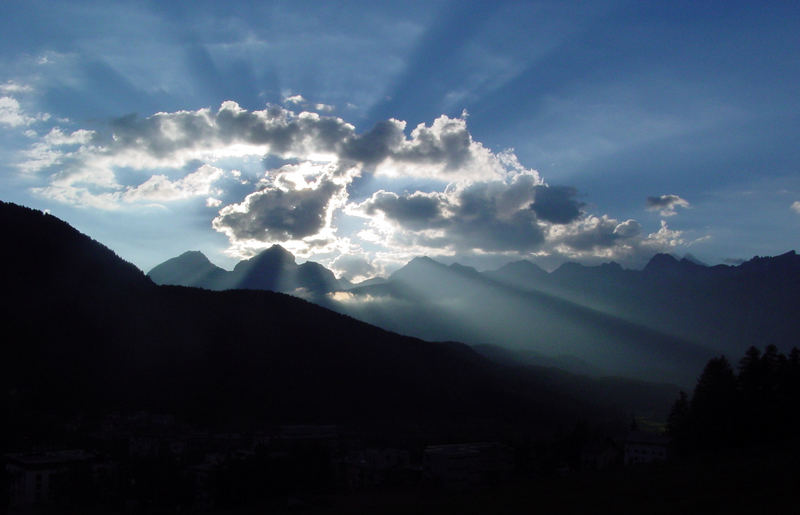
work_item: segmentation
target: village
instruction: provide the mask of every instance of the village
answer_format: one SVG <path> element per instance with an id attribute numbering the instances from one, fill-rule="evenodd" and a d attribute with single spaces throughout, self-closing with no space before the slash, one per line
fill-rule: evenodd
<path id="1" fill-rule="evenodd" d="M 526 478 L 557 477 L 665 461 L 669 458 L 667 438 L 662 434 L 633 430 L 615 438 L 592 435 L 577 428 L 552 441 L 526 444 L 493 441 L 444 443 L 415 438 L 388 440 L 335 425 L 284 425 L 251 432 L 210 432 L 179 421 L 172 415 L 139 412 L 130 414 L 113 413 L 104 418 L 91 433 L 82 434 L 80 423 L 71 424 L 73 447 L 52 445 L 6 453 L 4 459 L 6 504 L 12 512 L 24 513 L 50 508 L 90 508 L 136 512 L 162 508 L 206 511 L 267 501 L 290 507 L 312 504 L 325 495 L 343 495 L 387 489 L 460 492 Z"/>

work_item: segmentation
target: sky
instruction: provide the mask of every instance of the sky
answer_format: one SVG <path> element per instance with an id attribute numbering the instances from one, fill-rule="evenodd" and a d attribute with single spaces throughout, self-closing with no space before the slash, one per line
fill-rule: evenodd
<path id="1" fill-rule="evenodd" d="M 794 2 L 679 1 L 583 2 L 466 1 L 382 2 L 53 2 L 7 0 L 0 5 L 0 198 L 58 215 L 145 271 L 187 250 L 200 250 L 225 269 L 275 243 L 354 281 L 388 273 L 419 254 L 487 269 L 524 258 L 551 269 L 568 260 L 591 264 L 613 261 L 639 268 L 656 252 L 689 255 L 709 264 L 736 264 L 755 255 L 775 255 L 800 247 L 800 6 Z"/>

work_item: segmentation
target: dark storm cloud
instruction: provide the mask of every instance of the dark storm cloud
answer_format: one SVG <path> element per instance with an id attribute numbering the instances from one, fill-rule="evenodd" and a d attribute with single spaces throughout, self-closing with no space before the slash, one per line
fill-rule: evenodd
<path id="1" fill-rule="evenodd" d="M 405 137 L 403 130 L 403 124 L 394 120 L 386 120 L 378 123 L 369 131 L 361 135 L 353 137 L 344 142 L 342 146 L 342 157 L 370 165 L 376 164 L 382 161 L 403 143 Z"/>
<path id="2" fill-rule="evenodd" d="M 575 188 L 564 186 L 551 186 L 539 185 L 535 187 L 535 203 L 531 206 L 539 219 L 558 224 L 567 224 L 579 218 L 581 214 L 581 209 L 585 204 L 574 199 L 578 192 Z"/>
<path id="3" fill-rule="evenodd" d="M 473 183 L 459 190 L 441 194 L 429 194 L 417 193 L 401 195 L 380 191 L 359 206 L 364 215 L 374 215 L 378 210 L 407 233 L 402 238 L 404 244 L 419 245 L 436 248 L 455 248 L 461 250 L 506 251 L 511 250 L 522 251 L 534 249 L 544 243 L 544 233 L 538 222 L 536 215 L 529 207 L 533 194 L 534 177 L 522 175 L 509 185 L 499 181 Z M 437 230 L 439 235 L 435 236 L 421 232 L 427 229 Z"/>
<path id="4" fill-rule="evenodd" d="M 326 181 L 317 188 L 288 191 L 277 189 L 267 189 L 250 194 L 242 204 L 222 208 L 218 217 L 213 220 L 213 227 L 218 230 L 240 240 L 252 239 L 260 241 L 282 241 L 302 238 L 316 234 L 325 226 L 326 211 L 333 196 L 341 190 L 342 186 Z"/>
<path id="5" fill-rule="evenodd" d="M 524 210 L 516 212 L 508 218 L 498 218 L 490 211 L 482 211 L 476 216 L 464 219 L 458 218 L 452 219 L 449 235 L 454 239 L 457 248 L 465 250 L 478 249 L 486 251 L 505 251 L 510 250 L 523 251 L 535 249 L 544 242 L 544 234 L 538 224 L 534 213 L 529 210 Z"/>
<path id="6" fill-rule="evenodd" d="M 442 200 L 437 196 L 418 192 L 413 194 L 400 196 L 394 193 L 381 190 L 375 193 L 372 197 L 364 206 L 364 212 L 373 216 L 377 211 L 381 211 L 389 218 L 408 228 L 415 229 L 423 229 L 433 227 L 442 222 Z"/>

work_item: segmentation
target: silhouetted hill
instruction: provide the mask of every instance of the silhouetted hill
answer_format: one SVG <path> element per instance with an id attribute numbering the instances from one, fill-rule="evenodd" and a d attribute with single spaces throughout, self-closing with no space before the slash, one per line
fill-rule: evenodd
<path id="1" fill-rule="evenodd" d="M 577 418 L 606 417 L 609 401 L 555 387 L 551 378 L 525 369 L 495 364 L 460 343 L 433 343 L 394 334 L 288 295 L 254 290 L 211 291 L 184 287 L 158 286 L 106 248 L 49 215 L 6 203 L 0 205 L 0 218 L 7 230 L 8 248 L 18 250 L 0 255 L 6 288 L 0 308 L 7 337 L 0 351 L 0 378 L 4 411 L 12 422 L 38 412 L 85 416 L 115 409 L 171 412 L 195 420 L 218 423 L 289 422 L 391 423 L 398 428 L 420 423 L 477 428 L 527 427 L 526 431 L 543 431 Z M 293 262 L 282 249 L 273 249 L 249 265 L 254 271 L 264 264 L 286 266 Z M 200 256 L 190 255 L 183 259 L 204 264 Z"/>

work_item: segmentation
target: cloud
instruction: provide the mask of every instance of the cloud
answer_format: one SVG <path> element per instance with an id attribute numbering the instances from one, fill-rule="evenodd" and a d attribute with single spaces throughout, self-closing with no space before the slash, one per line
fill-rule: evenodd
<path id="1" fill-rule="evenodd" d="M 338 274 L 337 275 L 357 282 L 378 275 L 380 270 L 369 261 L 363 255 L 349 254 L 342 254 L 332 261 L 329 268 Z"/>
<path id="2" fill-rule="evenodd" d="M 574 187 L 547 185 L 536 170 L 523 167 L 512 149 L 496 153 L 472 138 L 465 115 L 455 118 L 443 115 L 406 133 L 406 122 L 394 119 L 383 120 L 361 134 L 355 126 L 338 117 L 268 105 L 262 110 L 247 110 L 230 100 L 218 107 L 158 113 L 143 119 L 135 114 L 112 120 L 109 131 L 69 130 L 56 126 L 42 136 L 32 131 L 33 144 L 23 153 L 20 168 L 45 182 L 32 192 L 64 203 L 107 209 L 204 197 L 206 207 L 218 209 L 210 225 L 229 239 L 228 253 L 242 259 L 275 242 L 303 257 L 328 252 L 328 263 L 339 263 L 338 272 L 367 275 L 367 264 L 379 270 L 396 263 L 398 257 L 418 254 L 527 256 L 531 253 L 572 258 L 635 256 L 646 251 L 685 244 L 680 233 L 665 226 L 644 237 L 639 222 L 587 213 Z M 675 194 L 648 198 L 648 208 L 669 216 L 689 203 Z M 384 187 L 351 201 L 352 182 L 360 176 L 364 185 L 374 179 Z M 336 261 L 336 257 L 364 244 L 370 246 L 370 261 Z M 282 159 L 286 164 L 263 171 L 245 167 L 252 156 L 258 164 Z M 285 104 L 305 105 L 302 95 L 286 97 Z"/>
<path id="3" fill-rule="evenodd" d="M 532 208 L 539 218 L 546 221 L 559 224 L 564 224 L 569 223 L 577 219 L 580 215 L 580 211 L 584 204 L 573 199 L 577 194 L 576 188 L 561 186 L 548 186 L 540 185 L 535 187 L 535 202 L 532 206 Z"/>
<path id="4" fill-rule="evenodd" d="M 634 239 L 640 234 L 641 228 L 640 224 L 632 219 L 622 222 L 604 215 L 600 217 L 590 216 L 579 220 L 568 226 L 552 226 L 549 236 L 550 242 L 557 247 L 561 246 L 573 251 L 584 252 L 607 249 L 620 246 Z"/>
<path id="5" fill-rule="evenodd" d="M 26 126 L 36 121 L 36 117 L 30 117 L 24 113 L 19 103 L 15 98 L 8 96 L 0 97 L 0 124 L 6 125 L 11 127 Z"/>
<path id="6" fill-rule="evenodd" d="M 287 165 L 268 174 L 260 184 L 261 189 L 246 196 L 242 202 L 223 207 L 212 221 L 213 228 L 227 235 L 231 242 L 251 242 L 256 246 L 274 242 L 281 242 L 319 236 L 323 230 L 330 227 L 333 209 L 340 206 L 346 195 L 344 184 L 347 179 L 336 166 Z"/>
<path id="7" fill-rule="evenodd" d="M 326 294 L 329 299 L 336 302 L 344 304 L 370 304 L 378 302 L 389 303 L 397 303 L 397 300 L 389 296 L 376 296 L 369 294 L 360 294 L 356 295 L 350 292 L 342 291 L 339 291 Z"/>
<path id="8" fill-rule="evenodd" d="M 122 197 L 126 202 L 139 202 L 144 201 L 165 202 L 184 199 L 196 196 L 205 196 L 212 193 L 217 194 L 222 193 L 212 190 L 212 185 L 218 180 L 223 177 L 225 173 L 222 169 L 207 165 L 203 165 L 195 171 L 178 180 L 172 181 L 165 175 L 153 175 L 144 183 L 126 190 Z"/>
<path id="9" fill-rule="evenodd" d="M 794 201 L 790 207 L 790 209 L 791 209 L 797 213 L 800 214 L 800 201 Z"/>
<path id="10" fill-rule="evenodd" d="M 433 227 L 442 223 L 443 212 L 442 214 L 443 202 L 438 193 L 430 193 L 417 192 L 400 196 L 396 193 L 379 190 L 367 201 L 363 205 L 363 212 L 371 217 L 380 212 L 384 214 L 390 219 L 405 227 L 413 229 L 423 229 Z"/>
<path id="11" fill-rule="evenodd" d="M 68 133 L 64 133 L 61 128 L 55 127 L 43 137 L 44 143 L 50 146 L 84 145 L 90 143 L 95 133 L 94 131 L 81 129 Z"/>
<path id="12" fill-rule="evenodd" d="M 670 229 L 665 221 L 661 220 L 659 230 L 648 235 L 646 239 L 642 243 L 643 247 L 654 252 L 662 252 L 685 244 L 682 231 Z"/>
<path id="13" fill-rule="evenodd" d="M 305 103 L 306 99 L 301 95 L 299 94 L 295 94 L 297 95 L 286 96 L 288 97 L 284 98 L 284 103 L 299 104 Z"/>
<path id="14" fill-rule="evenodd" d="M 675 209 L 676 207 L 687 208 L 690 206 L 689 202 L 677 195 L 671 194 L 665 194 L 657 197 L 647 197 L 646 202 L 647 210 L 654 211 L 659 211 L 661 216 L 667 217 L 676 215 L 677 213 Z"/>
<path id="15" fill-rule="evenodd" d="M 13 93 L 23 93 L 30 92 L 34 89 L 31 86 L 27 85 L 20 84 L 10 80 L 4 84 L 0 84 L 0 93 L 8 94 Z"/>
<path id="16" fill-rule="evenodd" d="M 283 101 L 284 104 L 292 104 L 292 105 L 316 111 L 329 113 L 335 111 L 335 106 L 323 103 L 311 103 L 299 93 L 294 95 L 286 96 Z"/>
<path id="17" fill-rule="evenodd" d="M 259 111 L 247 111 L 232 101 L 225 101 L 216 111 L 206 108 L 191 111 L 161 112 L 146 118 L 130 115 L 111 121 L 109 134 L 82 130 L 69 133 L 58 127 L 32 145 L 19 165 L 21 169 L 57 177 L 62 185 L 84 190 L 82 198 L 101 187 L 111 188 L 101 193 L 119 193 L 124 187 L 107 180 L 121 169 L 143 171 L 166 169 L 181 170 L 198 161 L 212 165 L 222 159 L 270 155 L 289 160 L 343 163 L 378 175 L 432 179 L 444 183 L 496 179 L 511 173 L 526 172 L 516 160 L 503 153 L 496 154 L 472 139 L 466 128 L 466 119 L 441 116 L 428 125 L 419 124 L 408 137 L 404 134 L 405 123 L 397 120 L 383 121 L 364 134 L 357 134 L 354 126 L 339 118 L 308 112 L 295 113 L 280 106 L 271 106 Z M 19 118 L 15 100 L 5 118 L 8 123 L 28 123 L 28 118 Z M 65 151 L 63 145 L 80 145 L 76 150 Z M 40 192 L 53 191 L 43 187 Z"/>
<path id="18" fill-rule="evenodd" d="M 350 210 L 352 214 L 369 219 L 371 228 L 375 233 L 392 234 L 395 244 L 419 246 L 435 249 L 496 251 L 533 249 L 544 241 L 544 236 L 535 213 L 530 207 L 539 178 L 534 172 L 512 176 L 505 181 L 486 181 L 467 183 L 450 188 L 443 192 L 424 193 L 420 192 L 398 194 L 381 190 L 373 194 L 370 198 Z"/>

